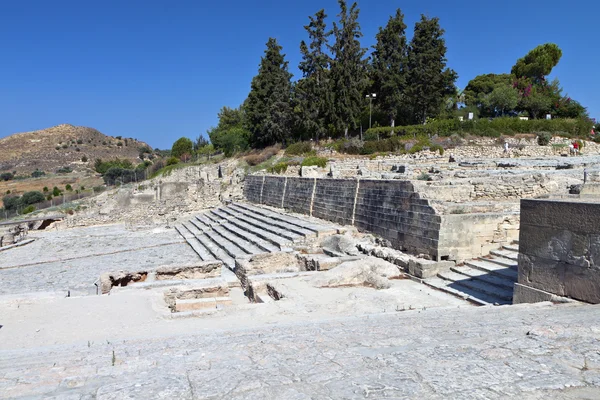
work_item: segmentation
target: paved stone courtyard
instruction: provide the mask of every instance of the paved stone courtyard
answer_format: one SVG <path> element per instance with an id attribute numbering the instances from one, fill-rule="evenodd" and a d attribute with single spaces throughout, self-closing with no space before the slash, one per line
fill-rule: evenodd
<path id="1" fill-rule="evenodd" d="M 600 307 L 587 305 L 542 303 L 534 305 L 476 307 L 468 302 L 409 279 L 389 279 L 389 287 L 379 290 L 364 286 L 316 287 L 313 281 L 335 271 L 308 271 L 265 277 L 285 298 L 265 303 L 250 303 L 229 269 L 223 267 L 221 280 L 229 284 L 231 305 L 193 315 L 170 313 L 163 298 L 168 282 L 150 282 L 112 289 L 109 295 L 96 296 L 94 282 L 105 272 L 151 269 L 164 264 L 187 264 L 199 257 L 174 228 L 135 229 L 117 225 L 31 233 L 36 242 L 0 253 L 0 398 L 25 399 L 355 399 L 373 398 L 416 399 L 496 399 L 516 397 L 526 399 L 600 399 Z"/>
<path id="2" fill-rule="evenodd" d="M 219 330 L 200 334 L 178 325 L 180 321 L 173 321 L 172 331 L 167 335 L 145 339 L 82 341 L 56 346 L 6 350 L 6 340 L 0 353 L 0 390 L 3 398 L 62 399 L 254 399 L 361 399 L 365 398 L 458 399 L 492 399 L 511 398 L 534 399 L 597 399 L 600 395 L 600 310 L 598 306 L 556 305 L 546 304 L 475 308 L 447 310 L 436 309 L 266 326 L 252 329 Z"/>

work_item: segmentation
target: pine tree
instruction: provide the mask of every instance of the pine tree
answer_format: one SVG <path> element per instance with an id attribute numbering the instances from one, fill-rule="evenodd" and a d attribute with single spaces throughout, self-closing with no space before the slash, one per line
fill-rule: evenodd
<path id="1" fill-rule="evenodd" d="M 406 26 L 403 20 L 404 16 L 399 8 L 394 16 L 390 18 L 385 28 L 380 28 L 376 36 L 377 42 L 373 47 L 372 60 L 372 66 L 373 92 L 378 94 L 379 104 L 379 108 L 386 114 L 389 119 L 393 130 L 399 110 L 403 107 L 405 100 L 406 74 L 407 50 L 407 41 L 405 33 Z"/>
<path id="2" fill-rule="evenodd" d="M 422 14 L 420 21 L 415 24 L 414 35 L 409 47 L 408 56 L 407 92 L 412 109 L 412 118 L 414 123 L 425 123 L 427 117 L 434 117 L 438 115 L 446 96 L 453 94 L 456 90 L 454 84 L 457 78 L 456 72 L 446 67 L 447 60 L 445 54 L 447 49 L 443 37 L 444 31 L 439 24 L 439 19 L 436 17 L 429 19 Z"/>
<path id="3" fill-rule="evenodd" d="M 326 133 L 326 117 L 328 113 L 330 96 L 329 83 L 329 67 L 331 60 L 329 56 L 325 51 L 331 31 L 327 31 L 325 20 L 327 16 L 323 9 L 316 13 L 314 17 L 310 17 L 310 24 L 304 27 L 308 34 L 310 42 L 308 46 L 303 40 L 300 45 L 302 60 L 298 66 L 304 77 L 297 83 L 295 90 L 296 99 L 300 114 L 300 123 L 317 141 Z"/>
<path id="4" fill-rule="evenodd" d="M 251 85 L 251 90 L 244 106 L 247 118 L 248 127 L 252 135 L 251 141 L 254 147 L 263 147 L 279 143 L 285 143 L 290 139 L 292 118 L 292 110 L 290 101 L 291 91 L 291 81 L 292 74 L 288 72 L 288 63 L 285 59 L 285 55 L 281 53 L 282 48 L 274 38 L 269 38 L 264 56 L 261 60 L 258 75 L 253 78 Z"/>
<path id="5" fill-rule="evenodd" d="M 367 62 L 364 58 L 367 49 L 362 48 L 358 40 L 362 35 L 358 21 L 359 10 L 356 2 L 352 4 L 349 11 L 345 0 L 338 0 L 340 6 L 339 25 L 334 22 L 333 27 L 333 33 L 335 37 L 335 44 L 329 47 L 334 57 L 331 67 L 331 79 L 332 101 L 331 121 L 335 128 L 344 131 L 344 136 L 348 137 L 348 128 L 357 128 L 357 121 L 364 103 L 363 97 L 368 78 L 366 72 Z"/>

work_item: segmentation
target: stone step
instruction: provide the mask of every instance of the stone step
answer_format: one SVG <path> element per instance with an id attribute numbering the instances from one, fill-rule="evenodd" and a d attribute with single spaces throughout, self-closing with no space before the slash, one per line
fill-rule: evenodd
<path id="1" fill-rule="evenodd" d="M 196 239 L 217 259 L 221 260 L 232 272 L 235 268 L 235 258 L 225 251 L 210 237 L 204 233 L 200 234 L 196 235 Z"/>
<path id="2" fill-rule="evenodd" d="M 482 306 L 494 304 L 495 299 L 488 296 L 480 295 L 476 297 L 471 296 L 466 293 L 449 286 L 452 282 L 436 277 L 432 277 L 424 280 L 423 279 L 423 283 L 431 287 L 455 296 L 471 302 Z"/>
<path id="3" fill-rule="evenodd" d="M 438 274 L 438 277 L 453 282 L 456 286 L 450 285 L 458 290 L 465 291 L 465 287 L 468 294 L 475 297 L 480 293 L 481 293 L 499 300 L 495 301 L 499 303 L 503 301 L 511 303 L 513 294 L 512 290 L 506 290 L 494 285 L 491 285 L 483 281 L 473 279 L 465 275 L 451 271 L 443 271 Z"/>
<path id="4" fill-rule="evenodd" d="M 277 227 L 296 234 L 302 237 L 315 237 L 316 233 L 308 229 L 286 222 L 277 219 L 262 215 L 261 213 L 255 212 L 246 208 L 238 206 L 235 204 L 228 206 L 231 208 L 254 219 L 268 224 L 272 226 Z"/>
<path id="5" fill-rule="evenodd" d="M 501 249 L 499 250 L 494 250 L 490 251 L 491 255 L 512 260 L 518 262 L 518 251 L 507 250 L 505 249 Z"/>
<path id="6" fill-rule="evenodd" d="M 510 268 L 516 271 L 518 270 L 518 262 L 519 261 L 508 258 L 502 256 L 494 255 L 492 257 L 488 258 L 483 258 L 484 260 L 503 266 L 507 268 Z"/>
<path id="7" fill-rule="evenodd" d="M 291 216 L 283 214 L 260 207 L 245 203 L 234 203 L 249 210 L 250 210 L 268 217 L 292 224 L 297 226 L 303 228 L 310 230 L 316 233 L 336 233 L 337 230 L 331 228 L 326 226 L 315 223 Z"/>
<path id="8" fill-rule="evenodd" d="M 202 261 L 206 261 L 213 260 L 216 258 L 199 242 L 195 233 L 202 234 L 202 233 L 193 227 L 189 225 L 184 223 L 182 226 L 183 229 L 187 230 L 189 236 L 184 236 L 187 242 L 198 255 Z M 181 233 L 179 229 L 177 230 Z"/>
<path id="9" fill-rule="evenodd" d="M 245 232 L 251 233 L 260 238 L 271 243 L 276 246 L 281 250 L 287 247 L 291 244 L 290 240 L 286 239 L 279 235 L 272 233 L 254 225 L 249 224 L 236 217 L 233 216 L 238 214 L 230 210 L 225 210 L 221 209 L 219 210 L 227 213 L 233 217 L 229 219 L 229 223 L 236 226 Z"/>
<path id="10" fill-rule="evenodd" d="M 223 225 L 213 226 L 213 231 L 218 233 L 222 237 L 228 240 L 228 241 L 236 246 L 247 254 L 257 254 L 264 253 L 263 249 L 258 247 L 249 241 L 239 236 L 232 233 L 223 227 Z"/>
<path id="11" fill-rule="evenodd" d="M 232 258 L 242 257 L 248 255 L 248 253 L 234 242 L 230 240 L 225 236 L 221 235 L 220 231 L 216 226 L 211 230 L 204 233 L 214 243 Z"/>
<path id="12" fill-rule="evenodd" d="M 518 277 L 518 273 L 514 269 L 494 263 L 493 263 L 486 259 L 480 259 L 476 260 L 472 260 L 465 262 L 465 265 L 469 266 L 469 267 L 481 270 L 485 272 L 512 280 L 516 282 Z"/>
<path id="13" fill-rule="evenodd" d="M 212 230 L 212 227 L 209 227 L 204 224 L 197 219 L 193 218 L 195 219 L 191 219 L 188 221 L 190 225 L 191 225 L 199 231 L 199 232 L 204 233 L 208 232 Z"/>
<path id="14" fill-rule="evenodd" d="M 510 244 L 508 245 L 502 245 L 503 249 L 518 253 L 519 253 L 519 245 L 517 244 Z"/>
<path id="15" fill-rule="evenodd" d="M 481 270 L 465 266 L 456 266 L 451 268 L 451 270 L 458 273 L 469 277 L 475 279 L 485 282 L 485 283 L 497 286 L 506 290 L 512 291 L 514 286 L 515 281 L 509 279 L 485 272 Z"/>
<path id="16" fill-rule="evenodd" d="M 252 233 L 245 230 L 241 229 L 231 222 L 230 219 L 232 217 L 227 217 L 228 222 L 222 224 L 221 226 L 226 229 L 233 234 L 241 238 L 249 241 L 259 248 L 263 251 L 268 252 L 276 252 L 280 250 L 280 247 L 275 245 L 268 241 Z M 211 211 L 216 214 L 220 212 L 216 210 Z"/>
<path id="17" fill-rule="evenodd" d="M 216 222 L 207 217 L 205 214 L 201 214 L 199 215 L 198 215 L 194 218 L 197 220 L 205 226 L 205 227 L 210 228 L 216 223 Z"/>
<path id="18" fill-rule="evenodd" d="M 255 227 L 269 232 L 291 241 L 294 241 L 302 238 L 302 235 L 295 233 L 289 231 L 276 226 L 271 225 L 267 222 L 263 220 L 259 220 L 242 213 L 235 212 L 232 208 L 228 210 L 235 214 L 236 219 L 247 224 L 255 226 Z"/>

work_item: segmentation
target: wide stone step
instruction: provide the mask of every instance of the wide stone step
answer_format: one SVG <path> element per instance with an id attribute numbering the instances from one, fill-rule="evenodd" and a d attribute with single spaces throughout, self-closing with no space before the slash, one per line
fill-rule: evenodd
<path id="1" fill-rule="evenodd" d="M 265 252 L 276 252 L 280 250 L 279 246 L 277 246 L 266 240 L 261 238 L 254 234 L 245 230 L 241 229 L 235 225 L 231 222 L 226 222 L 220 226 L 242 239 L 247 240 L 252 243 L 260 249 Z"/>
<path id="2" fill-rule="evenodd" d="M 510 244 L 508 245 L 503 245 L 503 249 L 518 253 L 519 253 L 519 245 L 517 244 Z"/>
<path id="3" fill-rule="evenodd" d="M 507 268 L 510 268 L 516 271 L 518 270 L 518 261 L 513 259 L 497 255 L 494 255 L 488 258 L 483 258 L 487 261 L 491 262 Z"/>
<path id="4" fill-rule="evenodd" d="M 248 204 L 244 203 L 234 203 L 239 206 L 263 215 L 268 217 L 292 224 L 297 226 L 303 228 L 310 230 L 316 233 L 335 233 L 336 230 L 331 227 L 326 226 L 315 223 L 291 216 Z"/>
<path id="5" fill-rule="evenodd" d="M 196 236 L 197 240 L 217 259 L 221 260 L 229 269 L 234 270 L 235 268 L 235 259 L 229 254 L 225 251 L 211 238 L 205 234 L 201 233 Z"/>
<path id="6" fill-rule="evenodd" d="M 286 239 L 279 235 L 274 234 L 263 229 L 247 223 L 241 220 L 236 217 L 233 217 L 236 213 L 229 210 L 228 211 L 222 210 L 233 216 L 230 218 L 229 223 L 239 228 L 245 232 L 251 233 L 273 244 L 273 246 L 277 246 L 280 250 L 291 245 L 290 240 Z"/>
<path id="7" fill-rule="evenodd" d="M 205 232 L 205 235 L 214 243 L 230 256 L 234 259 L 238 257 L 243 257 L 249 254 L 241 247 L 224 236 L 217 230 L 213 226 L 213 230 Z"/>
<path id="8" fill-rule="evenodd" d="M 255 245 L 249 241 L 239 236 L 232 233 L 221 225 L 219 226 L 214 226 L 213 231 L 217 232 L 220 236 L 228 240 L 228 241 L 236 246 L 247 254 L 259 254 L 264 252 L 263 250 Z"/>
<path id="9" fill-rule="evenodd" d="M 500 257 L 506 258 L 518 262 L 518 249 L 516 252 L 511 250 L 501 249 L 499 250 L 494 250 L 490 251 L 490 254 L 495 256 Z"/>
<path id="10" fill-rule="evenodd" d="M 465 291 L 465 288 L 471 290 L 466 293 L 476 297 L 478 292 L 494 298 L 499 299 L 496 302 L 500 303 L 501 301 L 512 302 L 513 293 L 509 290 L 503 289 L 497 286 L 488 284 L 488 283 L 478 280 L 473 279 L 465 275 L 451 271 L 439 272 L 438 277 L 453 282 L 457 286 L 451 285 L 454 289 Z"/>
<path id="11" fill-rule="evenodd" d="M 182 226 L 181 230 L 179 229 L 178 230 L 185 238 L 187 242 L 203 261 L 207 261 L 214 260 L 215 258 L 206 247 L 199 242 L 196 234 L 204 234 L 196 228 L 184 223 Z M 185 229 L 188 233 L 188 235 L 185 235 L 180 231 Z"/>
<path id="12" fill-rule="evenodd" d="M 494 304 L 495 300 L 494 298 L 479 294 L 476 298 L 464 292 L 449 286 L 452 282 L 442 279 L 438 277 L 432 277 L 424 280 L 423 283 L 429 286 L 455 296 L 474 303 L 480 305 L 489 305 Z"/>
<path id="13" fill-rule="evenodd" d="M 518 277 L 518 273 L 513 269 L 499 264 L 493 263 L 488 260 L 479 259 L 477 260 L 472 260 L 465 262 L 466 265 L 473 268 L 481 270 L 487 273 L 497 275 L 506 278 L 510 280 L 517 281 Z"/>
<path id="14" fill-rule="evenodd" d="M 230 209 L 226 212 L 232 212 L 238 220 L 255 227 L 279 236 L 288 240 L 293 241 L 300 239 L 304 236 L 301 235 L 276 226 L 271 225 L 267 222 L 263 220 L 259 220 L 249 216 L 246 214 L 239 213 Z"/>
<path id="15" fill-rule="evenodd" d="M 205 229 L 211 229 L 214 222 L 207 218 L 203 215 L 197 215 L 196 217 L 191 220 L 195 222 L 197 226 L 202 227 L 203 231 Z"/>
<path id="16" fill-rule="evenodd" d="M 296 234 L 303 237 L 312 237 L 316 236 L 316 233 L 308 229 L 301 227 L 276 219 L 265 216 L 260 213 L 235 205 L 231 205 L 230 208 L 238 212 L 254 219 L 270 225 Z"/>
<path id="17" fill-rule="evenodd" d="M 485 272 L 481 270 L 465 266 L 456 266 L 451 268 L 451 270 L 458 273 L 469 277 L 475 279 L 485 282 L 485 283 L 497 286 L 506 290 L 512 291 L 515 281 L 509 279 Z"/>

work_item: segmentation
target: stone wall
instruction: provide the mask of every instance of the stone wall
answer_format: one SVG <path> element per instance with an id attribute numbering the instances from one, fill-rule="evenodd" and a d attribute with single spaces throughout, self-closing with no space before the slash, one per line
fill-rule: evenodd
<path id="1" fill-rule="evenodd" d="M 312 216 L 334 222 L 343 225 L 352 225 L 353 221 L 354 205 L 357 185 L 358 181 L 354 179 L 317 179 L 316 184 L 312 209 Z"/>
<path id="2" fill-rule="evenodd" d="M 533 302 L 539 300 L 551 300 L 553 296 L 561 296 L 591 303 L 600 303 L 600 203 L 546 200 L 521 200 L 521 227 L 519 243 L 520 247 L 518 283 L 515 288 L 514 303 Z"/>

